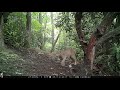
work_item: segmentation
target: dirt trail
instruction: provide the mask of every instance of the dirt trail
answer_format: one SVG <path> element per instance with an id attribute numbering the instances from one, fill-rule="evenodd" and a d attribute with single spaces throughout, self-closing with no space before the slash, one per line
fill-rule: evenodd
<path id="1" fill-rule="evenodd" d="M 69 68 L 68 65 L 65 67 L 61 66 L 60 63 L 60 62 L 54 60 L 47 55 L 48 54 L 43 53 L 39 53 L 35 50 L 27 49 L 20 49 L 19 53 L 18 50 L 14 50 L 16 51 L 14 52 L 20 56 L 22 57 L 25 62 L 25 63 L 21 65 L 22 69 L 23 67 L 25 71 L 25 74 L 22 76 L 55 76 L 53 75 L 58 76 L 84 76 L 83 72 L 81 68 L 81 65 L 77 64 L 79 65 L 73 66 L 73 68 Z"/>

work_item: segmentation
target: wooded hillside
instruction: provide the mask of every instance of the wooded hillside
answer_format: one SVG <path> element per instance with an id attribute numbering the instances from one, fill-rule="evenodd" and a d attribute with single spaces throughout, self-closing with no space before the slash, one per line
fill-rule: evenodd
<path id="1" fill-rule="evenodd" d="M 120 12 L 0 12 L 0 72 L 5 76 L 43 76 L 50 76 L 54 75 L 59 76 L 101 76 L 107 75 L 114 76 L 119 76 L 120 74 L 120 17 Z M 75 62 L 77 64 L 72 64 Z"/>

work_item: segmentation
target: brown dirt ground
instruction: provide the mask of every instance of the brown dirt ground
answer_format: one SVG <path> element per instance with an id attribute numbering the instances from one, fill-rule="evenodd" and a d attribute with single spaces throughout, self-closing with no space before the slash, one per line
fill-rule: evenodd
<path id="1" fill-rule="evenodd" d="M 69 62 L 66 62 L 66 66 L 62 67 L 64 66 L 61 66 L 60 61 L 55 60 L 49 57 L 48 54 L 44 53 L 38 53 L 36 50 L 32 49 L 21 49 L 17 50 L 14 50 L 16 54 L 17 54 L 26 62 L 20 65 L 22 66 L 18 66 L 21 67 L 25 70 L 25 73 L 21 76 L 80 76 L 84 77 L 85 75 L 84 71 L 82 69 L 82 65 L 78 64 L 75 66 L 76 65 L 72 65 L 72 68 L 69 68 Z"/>

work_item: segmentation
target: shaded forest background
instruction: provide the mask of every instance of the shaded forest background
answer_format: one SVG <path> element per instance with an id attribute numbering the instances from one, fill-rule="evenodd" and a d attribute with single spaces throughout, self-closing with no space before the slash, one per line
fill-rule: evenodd
<path id="1" fill-rule="evenodd" d="M 22 62 L 22 59 L 18 56 L 20 55 L 15 54 L 11 49 L 12 48 L 19 50 L 22 48 L 29 48 L 38 50 L 42 52 L 52 52 L 66 49 L 67 48 L 71 48 L 75 49 L 77 53 L 76 54 L 77 60 L 81 62 L 84 62 L 84 65 L 87 70 L 87 71 L 91 73 L 91 68 L 93 68 L 92 65 L 96 67 L 98 73 L 104 75 L 120 75 L 120 22 L 120 13 L 116 12 L 0 12 L 0 71 L 6 73 L 6 75 L 21 75 L 21 73 L 24 73 L 24 70 L 13 65 L 15 64 L 13 63 Z"/>

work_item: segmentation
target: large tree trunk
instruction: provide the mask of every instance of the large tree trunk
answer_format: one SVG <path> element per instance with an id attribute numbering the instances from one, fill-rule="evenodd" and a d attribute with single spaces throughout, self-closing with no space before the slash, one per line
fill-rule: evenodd
<path id="1" fill-rule="evenodd" d="M 78 36 L 79 40 L 80 43 L 84 52 L 84 57 L 86 57 L 85 52 L 86 52 L 87 44 L 85 40 L 85 39 L 84 35 L 81 29 L 81 20 L 83 16 L 82 17 L 82 12 L 77 12 L 75 15 L 75 25 Z"/>
<path id="2" fill-rule="evenodd" d="M 93 65 L 93 63 L 95 55 L 95 50 L 96 46 L 95 46 L 98 39 L 102 37 L 107 29 L 112 23 L 117 14 L 117 13 L 112 12 L 110 13 L 109 13 L 104 17 L 102 22 L 100 24 L 96 29 L 94 33 L 92 34 L 88 44 L 86 53 L 87 59 L 87 61 L 90 63 L 87 63 L 91 66 L 90 67 L 92 71 Z"/>
<path id="3" fill-rule="evenodd" d="M 31 12 L 27 12 L 26 17 L 27 21 L 26 22 L 26 47 L 29 48 L 30 47 L 31 39 Z"/>
<path id="4" fill-rule="evenodd" d="M 76 12 L 75 17 L 75 25 L 78 36 L 79 40 L 80 43 L 84 53 L 84 63 L 83 67 L 86 72 L 86 76 L 88 74 L 88 70 L 86 69 L 90 69 L 86 66 L 89 65 L 88 62 L 87 57 L 86 53 L 87 55 L 86 50 L 87 52 L 87 43 L 86 43 L 84 34 L 81 29 L 82 27 L 81 26 L 81 22 L 83 15 L 82 17 L 82 12 Z"/>
<path id="5" fill-rule="evenodd" d="M 3 19 L 4 21 L 3 15 L 1 15 L 0 20 L 0 47 L 4 47 L 4 43 L 3 34 L 3 23 L 4 25 Z"/>
<path id="6" fill-rule="evenodd" d="M 75 24 L 76 30 L 78 35 L 79 41 L 82 46 L 83 51 L 85 52 L 86 50 L 87 43 L 85 41 L 84 33 L 82 32 L 81 27 L 81 20 L 83 16 L 82 17 L 82 12 L 77 12 L 75 15 Z"/>
<path id="7" fill-rule="evenodd" d="M 100 25 L 97 27 L 95 31 L 91 36 L 88 45 L 85 41 L 84 35 L 81 29 L 81 24 L 82 14 L 81 12 L 77 12 L 75 15 L 75 21 L 76 29 L 79 39 L 80 43 L 82 46 L 82 48 L 84 52 L 84 59 L 85 69 L 88 74 L 91 74 L 91 70 L 93 69 L 93 63 L 95 55 L 95 50 L 96 46 L 95 46 L 98 39 L 103 36 L 108 27 L 109 27 L 116 16 L 117 14 L 113 12 L 107 14 L 104 18 Z"/>

